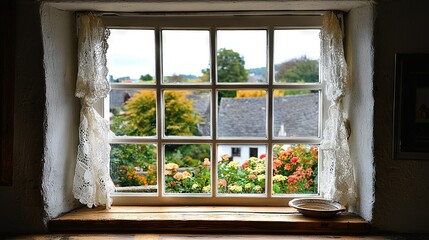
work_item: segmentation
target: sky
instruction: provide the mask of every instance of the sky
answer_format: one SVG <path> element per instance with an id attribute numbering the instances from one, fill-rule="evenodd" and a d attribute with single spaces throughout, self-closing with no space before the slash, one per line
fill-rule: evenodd
<path id="1" fill-rule="evenodd" d="M 108 41 L 109 47 L 107 53 L 107 66 L 109 70 L 109 74 L 116 78 L 128 76 L 132 79 L 137 79 L 146 74 L 155 75 L 155 43 L 153 30 L 124 30 L 112 29 Z M 175 74 L 189 74 L 200 76 L 201 70 L 209 67 L 210 61 L 210 47 L 209 32 L 204 30 L 163 30 L 162 34 L 163 44 L 163 74 L 167 76 Z M 217 49 L 225 48 L 234 50 L 244 57 L 246 69 L 266 66 L 267 52 L 267 38 L 265 30 L 217 30 Z M 274 63 L 276 64 L 305 55 L 311 59 L 319 59 L 320 49 L 319 30 L 274 30 Z"/>

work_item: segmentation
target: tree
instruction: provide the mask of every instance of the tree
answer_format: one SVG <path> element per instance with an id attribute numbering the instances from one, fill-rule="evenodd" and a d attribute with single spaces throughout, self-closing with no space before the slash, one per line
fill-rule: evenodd
<path id="1" fill-rule="evenodd" d="M 218 50 L 217 55 L 217 75 L 218 82 L 235 82 L 233 83 L 242 82 L 248 82 L 248 70 L 244 68 L 245 63 L 244 59 L 239 53 L 229 49 L 222 48 Z M 221 98 L 225 97 L 232 98 L 236 97 L 236 90 L 225 90 L 223 91 L 219 91 L 219 96 L 218 101 L 220 102 Z M 202 77 L 202 81 L 208 81 L 210 74 L 210 69 L 202 69 L 203 76 Z"/>
<path id="2" fill-rule="evenodd" d="M 113 117 L 112 129 L 116 135 L 139 136 L 152 136 L 156 135 L 156 97 L 154 91 L 147 90 L 143 90 L 138 92 L 124 104 L 124 113 Z M 192 100 L 187 99 L 187 92 L 183 91 L 164 91 L 165 105 L 165 117 L 166 135 L 174 136 L 199 135 L 197 125 L 201 120 L 197 112 L 193 107 Z"/>
<path id="3" fill-rule="evenodd" d="M 217 56 L 217 66 L 218 82 L 247 82 L 248 78 L 248 71 L 244 68 L 245 63 L 244 58 L 238 53 L 232 50 L 223 48 L 218 51 Z"/>
<path id="4" fill-rule="evenodd" d="M 280 82 L 287 82 L 291 83 L 298 82 L 319 82 L 319 62 L 316 60 L 311 60 L 304 56 L 299 58 L 292 59 L 283 63 L 279 65 L 277 74 L 276 75 L 276 80 Z"/>
<path id="5" fill-rule="evenodd" d="M 229 49 L 222 48 L 218 50 L 217 55 L 217 74 L 218 82 L 247 82 L 248 78 L 248 71 L 244 68 L 245 63 L 244 59 L 239 53 Z M 202 78 L 204 80 L 208 80 L 210 75 L 210 69 L 207 68 L 202 70 L 203 75 Z"/>
<path id="6" fill-rule="evenodd" d="M 153 81 L 153 77 L 149 74 L 145 74 L 147 75 L 141 75 L 141 76 L 139 80 L 142 81 L 149 82 Z"/>
<path id="7" fill-rule="evenodd" d="M 116 144 L 112 146 L 111 157 L 111 175 L 115 185 L 122 186 L 151 185 L 156 184 L 156 149 L 153 145 L 147 144 Z M 112 116 L 112 131 L 118 136 L 156 136 L 156 98 L 155 91 L 147 90 L 141 90 L 128 99 L 122 108 L 122 113 Z M 166 135 L 174 136 L 187 135 L 199 135 L 197 125 L 201 120 L 197 112 L 193 107 L 193 101 L 187 98 L 188 93 L 185 91 L 164 91 L 165 105 L 165 117 Z M 174 162 L 184 166 L 191 166 L 198 165 L 199 161 L 205 157 L 210 156 L 210 149 L 209 145 L 185 145 L 166 145 L 166 162 Z M 144 177 L 136 174 L 136 167 L 147 173 Z"/>

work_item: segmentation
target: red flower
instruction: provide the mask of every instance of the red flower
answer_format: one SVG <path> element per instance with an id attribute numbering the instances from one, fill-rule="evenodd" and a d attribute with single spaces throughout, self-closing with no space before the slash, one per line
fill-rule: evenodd
<path id="1" fill-rule="evenodd" d="M 290 160 L 293 165 L 296 165 L 299 161 L 300 159 L 297 157 L 292 157 L 294 158 L 290 158 L 292 159 Z"/>
<path id="2" fill-rule="evenodd" d="M 248 167 L 249 165 L 249 164 L 246 160 L 242 165 L 242 167 L 243 169 Z"/>
<path id="3" fill-rule="evenodd" d="M 265 152 L 264 154 L 261 154 L 259 158 L 260 159 L 264 159 L 266 156 Z"/>

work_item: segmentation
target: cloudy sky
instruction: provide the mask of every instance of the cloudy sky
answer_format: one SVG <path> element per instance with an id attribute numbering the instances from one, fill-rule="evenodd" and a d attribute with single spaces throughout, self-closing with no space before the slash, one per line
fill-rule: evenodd
<path id="1" fill-rule="evenodd" d="M 107 65 L 109 69 L 109 75 L 113 75 L 114 78 L 129 76 L 133 79 L 137 79 L 142 75 L 149 74 L 155 76 L 155 53 L 154 30 L 122 30 L 112 29 L 111 34 L 108 40 L 109 46 L 107 54 Z M 163 67 L 164 75 L 181 74 L 189 74 L 200 76 L 201 70 L 209 67 L 210 61 L 209 32 L 202 30 L 187 31 L 173 30 L 164 30 L 162 35 L 163 41 Z M 232 49 L 244 57 L 246 69 L 266 66 L 267 38 L 265 30 L 219 30 L 217 33 L 217 49 L 223 48 Z M 293 58 L 300 57 L 304 55 L 311 59 L 319 59 L 320 46 L 319 35 L 319 30 L 276 30 L 274 42 L 274 64 L 283 62 Z"/>

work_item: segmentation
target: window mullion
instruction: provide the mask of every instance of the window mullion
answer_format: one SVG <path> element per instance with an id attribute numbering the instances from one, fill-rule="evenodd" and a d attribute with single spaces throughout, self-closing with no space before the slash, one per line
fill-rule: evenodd
<path id="1" fill-rule="evenodd" d="M 267 126 L 268 136 L 268 141 L 266 155 L 267 176 L 266 187 L 266 195 L 269 200 L 273 194 L 271 194 L 272 190 L 272 164 L 271 157 L 273 142 L 272 144 L 273 136 L 273 126 L 274 122 L 273 113 L 273 98 L 274 66 L 273 62 L 274 62 L 273 56 L 274 50 L 274 30 L 271 26 L 268 31 L 268 81 L 269 85 L 268 92 L 268 117 L 267 121 L 268 127 Z"/>
<path id="2" fill-rule="evenodd" d="M 163 192 L 164 187 L 163 160 L 164 158 L 162 137 L 163 135 L 163 119 L 162 108 L 163 110 L 162 103 L 161 91 L 162 65 L 161 67 L 162 61 L 161 57 L 162 55 L 162 51 L 161 42 L 162 40 L 160 28 L 155 28 L 155 50 L 156 54 L 155 55 L 156 63 L 155 68 L 156 66 L 156 112 L 157 116 L 156 120 L 157 132 L 157 186 L 158 188 L 157 193 L 158 197 L 162 197 L 164 193 Z"/>
<path id="3" fill-rule="evenodd" d="M 217 98 L 216 85 L 217 73 L 216 68 L 217 70 L 216 55 L 217 51 L 216 50 L 216 28 L 210 28 L 210 44 L 211 66 L 210 65 L 211 73 L 211 78 L 210 76 L 211 84 L 211 93 L 212 91 L 211 100 L 211 110 L 210 108 L 211 116 L 211 122 L 212 120 L 211 129 L 212 146 L 211 157 L 212 167 L 211 171 L 212 181 L 211 180 L 212 197 L 217 197 L 217 140 L 216 142 L 217 136 Z"/>

